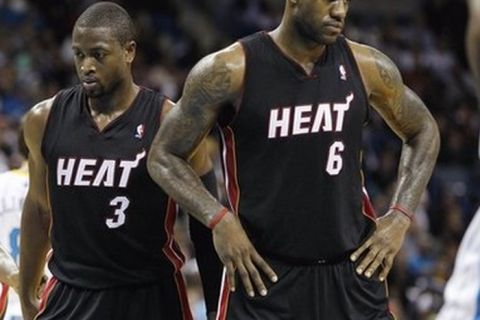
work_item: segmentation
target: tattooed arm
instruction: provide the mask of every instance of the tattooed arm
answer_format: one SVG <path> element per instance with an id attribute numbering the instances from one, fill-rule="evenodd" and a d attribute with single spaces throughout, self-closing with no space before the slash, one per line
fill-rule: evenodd
<path id="1" fill-rule="evenodd" d="M 393 260 L 401 246 L 411 218 L 406 216 L 414 212 L 424 191 L 432 173 L 438 153 L 440 142 L 438 128 L 432 116 L 424 104 L 414 92 L 404 85 L 399 71 L 393 62 L 378 50 L 351 42 L 350 44 L 360 69 L 370 103 L 403 142 L 402 151 L 399 165 L 397 182 L 391 202 L 391 207 L 385 216 L 377 219 L 377 228 L 373 235 L 363 243 L 357 251 L 352 254 L 352 260 L 356 260 L 363 255 L 357 267 L 357 272 L 370 278 L 380 268 L 379 279 L 384 280 L 393 264 Z"/>
<path id="2" fill-rule="evenodd" d="M 223 206 L 204 188 L 198 176 L 187 162 L 205 136 L 211 129 L 216 121 L 223 103 L 233 101 L 239 96 L 243 81 L 245 62 L 244 53 L 241 45 L 237 43 L 223 50 L 203 58 L 192 70 L 186 80 L 182 97 L 175 107 L 166 115 L 154 140 L 148 158 L 148 169 L 151 176 L 166 192 L 176 200 L 179 205 L 205 225 L 209 225 L 218 213 L 223 210 Z M 261 278 L 257 266 L 274 281 L 276 277 L 274 273 L 253 247 L 241 226 L 237 217 L 228 212 L 213 229 L 213 236 L 215 247 L 220 259 L 227 268 L 227 274 L 231 290 L 235 290 L 235 270 L 237 270 L 249 295 L 254 296 L 253 281 L 259 294 L 266 295 L 266 288 Z"/>

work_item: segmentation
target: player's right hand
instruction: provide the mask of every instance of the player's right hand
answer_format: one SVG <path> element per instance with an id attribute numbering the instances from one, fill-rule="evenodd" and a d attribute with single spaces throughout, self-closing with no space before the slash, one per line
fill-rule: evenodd
<path id="1" fill-rule="evenodd" d="M 267 293 L 267 289 L 260 275 L 258 268 L 267 275 L 272 282 L 276 282 L 279 279 L 273 270 L 257 252 L 248 238 L 237 217 L 233 214 L 229 213 L 213 228 L 213 239 L 215 248 L 220 259 L 226 268 L 227 272 L 227 277 L 231 291 L 235 291 L 235 271 L 238 271 L 240 277 L 247 293 L 251 297 L 255 296 L 255 291 L 252 282 L 255 286 L 257 292 L 264 297 Z"/>

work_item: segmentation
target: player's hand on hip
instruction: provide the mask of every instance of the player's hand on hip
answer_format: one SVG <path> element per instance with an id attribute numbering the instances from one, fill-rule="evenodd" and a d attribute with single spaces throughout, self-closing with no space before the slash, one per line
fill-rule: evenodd
<path id="1" fill-rule="evenodd" d="M 356 267 L 356 272 L 369 278 L 379 270 L 379 278 L 382 282 L 386 278 L 393 264 L 394 259 L 401 247 L 407 230 L 411 222 L 405 215 L 390 212 L 376 220 L 376 230 L 350 257 L 352 261 L 359 261 Z"/>
<path id="2" fill-rule="evenodd" d="M 263 296 L 267 295 L 267 289 L 260 275 L 259 270 L 267 275 L 272 282 L 277 282 L 277 276 L 270 266 L 266 262 L 257 252 L 248 238 L 237 217 L 232 214 L 228 214 L 213 228 L 213 239 L 216 251 L 220 259 L 225 266 L 227 271 L 227 276 L 231 290 L 235 292 L 235 272 L 237 270 L 248 295 L 252 297 L 255 295 L 255 290 Z"/>

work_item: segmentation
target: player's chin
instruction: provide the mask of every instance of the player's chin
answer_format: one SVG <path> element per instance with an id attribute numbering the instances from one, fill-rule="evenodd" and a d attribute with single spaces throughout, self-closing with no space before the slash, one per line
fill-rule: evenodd
<path id="1" fill-rule="evenodd" d="M 98 98 L 102 96 L 103 95 L 103 91 L 99 89 L 91 89 L 89 90 L 85 90 L 85 94 L 90 98 Z"/>
<path id="2" fill-rule="evenodd" d="M 329 33 L 327 34 L 323 34 L 322 37 L 322 43 L 326 45 L 328 45 L 332 44 L 336 42 L 341 33 Z"/>

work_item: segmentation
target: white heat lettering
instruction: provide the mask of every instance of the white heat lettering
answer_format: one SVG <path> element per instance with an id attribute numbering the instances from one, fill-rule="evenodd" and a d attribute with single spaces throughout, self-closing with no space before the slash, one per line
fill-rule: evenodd
<path id="1" fill-rule="evenodd" d="M 126 188 L 134 169 L 138 167 L 141 159 L 146 158 L 146 151 L 144 150 L 135 156 L 135 160 L 123 160 L 103 159 L 105 160 L 74 158 L 59 158 L 57 162 L 57 186 L 78 186 L 109 187 L 115 187 Z"/>
<path id="2" fill-rule="evenodd" d="M 346 97 L 346 103 L 334 103 L 333 106 L 333 110 L 338 113 L 337 114 L 337 118 L 335 131 L 338 132 L 342 131 L 345 112 L 349 111 L 350 105 L 351 101 L 352 103 L 353 97 L 353 93 L 350 94 L 350 95 Z"/>
<path id="3" fill-rule="evenodd" d="M 330 110 L 330 104 L 326 103 L 321 103 L 323 104 L 319 104 L 314 121 L 311 132 L 315 133 L 320 131 L 320 127 L 323 123 L 322 130 L 322 131 L 327 132 L 328 132 L 332 131 L 332 116 Z"/>
<path id="4" fill-rule="evenodd" d="M 75 165 L 75 159 L 70 159 L 69 158 L 65 168 L 65 160 L 68 160 L 67 159 L 61 158 L 59 160 L 58 158 L 57 169 L 57 185 L 66 185 L 66 186 L 70 185 L 73 173 L 74 163 Z"/>
<path id="5" fill-rule="evenodd" d="M 312 109 L 312 105 L 307 105 L 303 106 L 299 106 L 295 108 L 294 115 L 293 129 L 292 134 L 295 135 L 304 134 L 309 133 L 309 128 L 302 125 L 312 122 L 311 121 L 311 116 L 308 114 L 310 113 Z"/>
<path id="6" fill-rule="evenodd" d="M 95 186 L 99 186 L 102 184 L 106 187 L 112 187 L 114 186 L 114 182 L 115 160 L 104 160 L 101 165 L 95 178 L 92 185 Z"/>
<path id="7" fill-rule="evenodd" d="M 93 168 L 96 164 L 97 160 L 93 159 L 80 159 L 75 179 L 74 185 L 79 186 L 89 186 L 91 181 L 91 179 L 94 173 Z"/>
<path id="8" fill-rule="evenodd" d="M 121 187 L 126 187 L 130 176 L 131 169 L 136 168 L 138 165 L 140 160 L 144 158 L 146 155 L 146 151 L 141 152 L 143 153 L 137 154 L 135 161 L 130 161 L 122 160 L 120 163 L 119 167 L 123 169 L 119 185 Z"/>
<path id="9" fill-rule="evenodd" d="M 275 109 L 271 110 L 270 114 L 269 127 L 269 131 L 268 138 L 275 138 L 277 135 L 277 129 L 280 128 L 280 137 L 284 137 L 288 136 L 289 127 L 290 121 L 290 108 L 282 108 L 282 116 L 279 120 L 279 109 Z"/>
<path id="10" fill-rule="evenodd" d="M 354 100 L 354 94 L 352 93 L 345 97 L 345 102 L 329 103 L 321 103 L 316 106 L 312 105 L 302 105 L 293 107 L 293 111 L 291 107 L 287 107 L 278 109 L 274 109 L 270 111 L 268 138 L 274 138 L 285 137 L 293 135 L 299 135 L 322 132 L 339 132 L 343 131 L 343 126 L 345 121 L 346 113 L 349 111 L 351 102 Z M 293 112 L 293 120 L 289 117 Z"/>

